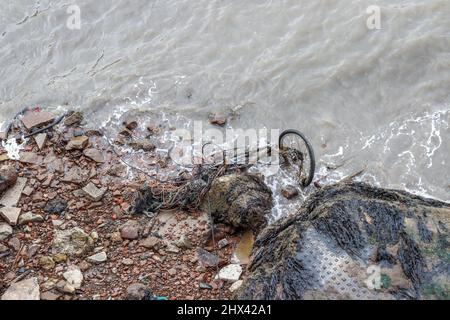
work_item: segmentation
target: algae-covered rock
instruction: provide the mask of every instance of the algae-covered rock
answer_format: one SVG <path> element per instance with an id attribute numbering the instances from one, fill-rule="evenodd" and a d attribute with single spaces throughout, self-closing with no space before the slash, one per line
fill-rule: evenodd
<path id="1" fill-rule="evenodd" d="M 267 221 L 267 215 L 270 211 L 272 207 L 272 193 L 260 176 L 252 174 L 232 174 L 217 178 L 213 182 L 201 205 L 201 209 L 207 212 L 211 211 L 212 217 L 216 223 L 225 223 L 235 227 L 256 230 L 266 225 Z"/>
<path id="2" fill-rule="evenodd" d="M 448 299 L 450 286 L 450 247 L 449 243 L 450 205 L 445 203 L 412 195 L 406 192 L 374 188 L 362 183 L 351 183 L 327 187 L 312 195 L 296 215 L 288 217 L 265 229 L 257 239 L 247 278 L 235 296 L 239 299 Z"/>

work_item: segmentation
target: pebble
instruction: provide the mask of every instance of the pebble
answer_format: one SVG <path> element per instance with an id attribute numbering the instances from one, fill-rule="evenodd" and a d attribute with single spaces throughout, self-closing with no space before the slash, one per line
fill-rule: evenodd
<path id="1" fill-rule="evenodd" d="M 0 243 L 0 254 L 8 251 L 9 249 L 8 247 Z"/>
<path id="2" fill-rule="evenodd" d="M 179 240 L 175 242 L 175 244 L 178 248 L 183 249 L 191 249 L 193 246 L 191 242 L 187 237 L 186 235 L 182 235 Z"/>
<path id="3" fill-rule="evenodd" d="M 214 125 L 223 126 L 227 123 L 227 117 L 219 113 L 215 113 L 215 114 L 210 115 L 210 123 Z"/>
<path id="4" fill-rule="evenodd" d="M 98 188 L 91 182 L 82 189 L 86 195 L 91 199 L 89 200 L 96 202 L 100 201 L 103 197 L 107 190 L 107 188 L 106 187 L 102 188 Z"/>
<path id="5" fill-rule="evenodd" d="M 63 277 L 67 280 L 64 284 L 63 289 L 64 292 L 73 293 L 77 290 L 80 289 L 84 279 L 83 275 L 80 269 L 76 266 L 70 266 L 67 271 L 63 273 Z M 58 286 L 61 287 L 61 284 Z"/>
<path id="6" fill-rule="evenodd" d="M 66 261 L 67 259 L 67 255 L 60 253 L 56 254 L 55 253 L 52 257 L 55 263 L 61 263 Z"/>
<path id="7" fill-rule="evenodd" d="M 128 266 L 130 266 L 134 264 L 134 261 L 131 259 L 129 258 L 125 258 L 122 260 L 122 264 Z"/>
<path id="8" fill-rule="evenodd" d="M 146 298 L 147 297 L 151 296 L 151 292 L 148 287 L 142 284 L 138 283 L 134 283 L 127 287 L 126 292 L 126 299 L 129 300 L 142 300 Z"/>
<path id="9" fill-rule="evenodd" d="M 91 148 L 84 150 L 84 152 L 83 152 L 86 157 L 98 163 L 102 163 L 105 162 L 103 154 L 98 150 L 93 148 Z"/>
<path id="10" fill-rule="evenodd" d="M 34 191 L 35 190 L 31 187 L 28 186 L 21 192 L 25 195 L 29 197 Z"/>
<path id="11" fill-rule="evenodd" d="M 214 288 L 210 285 L 202 282 L 199 285 L 199 289 L 204 290 L 211 290 Z"/>
<path id="12" fill-rule="evenodd" d="M 168 270 L 169 275 L 174 276 L 178 273 L 176 269 L 174 268 L 172 268 Z"/>
<path id="13" fill-rule="evenodd" d="M 46 133 L 42 133 L 35 136 L 34 139 L 37 145 L 39 150 L 42 150 L 45 145 L 45 144 L 47 140 L 47 135 Z"/>
<path id="14" fill-rule="evenodd" d="M 295 187 L 291 185 L 289 185 L 285 187 L 281 190 L 281 194 L 284 195 L 282 196 L 289 200 L 293 199 L 299 195 L 299 190 Z"/>
<path id="15" fill-rule="evenodd" d="M 40 247 L 39 245 L 33 244 L 35 245 L 32 245 L 28 248 L 27 255 L 29 258 L 32 258 L 38 251 Z"/>
<path id="16" fill-rule="evenodd" d="M 15 184 L 17 180 L 18 176 L 17 172 L 15 168 L 10 166 L 2 166 L 0 169 L 0 193 L 6 190 Z"/>
<path id="17" fill-rule="evenodd" d="M 101 252 L 96 254 L 95 254 L 87 258 L 87 261 L 91 263 L 98 264 L 99 264 L 103 263 L 107 261 L 107 256 L 106 252 Z"/>
<path id="18" fill-rule="evenodd" d="M 88 235 L 81 229 L 75 226 L 74 228 L 66 230 L 54 230 L 55 235 L 52 244 L 52 248 L 55 253 L 63 253 L 69 256 L 80 256 L 92 250 L 94 242 L 92 238 Z"/>
<path id="19" fill-rule="evenodd" d="M 58 300 L 61 296 L 62 295 L 53 291 L 46 291 L 40 295 L 40 299 L 44 301 L 53 301 Z"/>
<path id="20" fill-rule="evenodd" d="M 139 230 L 140 232 L 139 224 L 135 221 L 129 221 L 126 223 L 120 228 L 121 238 L 125 239 L 134 240 L 139 238 Z"/>
<path id="21" fill-rule="evenodd" d="M 40 223 L 44 222 L 44 218 L 40 215 L 31 213 L 32 212 L 28 212 L 21 215 L 20 214 L 19 221 L 19 225 L 22 225 L 30 223 Z"/>
<path id="22" fill-rule="evenodd" d="M 69 142 L 66 147 L 66 151 L 78 150 L 82 150 L 86 148 L 88 146 L 89 142 L 89 138 L 86 136 L 79 136 L 72 138 Z"/>
<path id="23" fill-rule="evenodd" d="M 19 161 L 22 163 L 28 164 L 39 165 L 42 163 L 43 159 L 42 157 L 37 155 L 36 153 L 30 152 L 21 152 Z"/>
<path id="24" fill-rule="evenodd" d="M 66 117 L 65 116 L 64 124 L 67 126 L 79 125 L 83 120 L 83 114 L 80 112 L 74 112 Z"/>
<path id="25" fill-rule="evenodd" d="M 224 238 L 225 239 L 220 240 L 217 244 L 219 249 L 222 249 L 226 247 L 229 243 L 229 241 L 228 240 Z"/>
<path id="26" fill-rule="evenodd" d="M 129 146 L 135 150 L 137 151 L 140 150 L 146 151 L 147 152 L 152 151 L 157 148 L 156 147 L 149 139 L 137 139 L 139 140 L 134 140 L 129 143 Z"/>
<path id="27" fill-rule="evenodd" d="M 68 206 L 67 201 L 60 197 L 58 197 L 48 202 L 44 209 L 45 212 L 49 214 L 56 214 L 60 215 L 61 214 L 66 210 L 67 206 Z"/>
<path id="28" fill-rule="evenodd" d="M 43 269 L 47 271 L 52 270 L 55 266 L 55 262 L 52 258 L 47 256 L 44 256 L 39 258 L 39 266 Z"/>
<path id="29" fill-rule="evenodd" d="M 21 197 L 22 192 L 24 189 L 27 182 L 26 178 L 19 177 L 14 185 L 6 191 L 3 195 L 0 200 L 0 204 L 4 207 L 16 207 Z"/>
<path id="30" fill-rule="evenodd" d="M 205 267 L 213 267 L 218 266 L 220 258 L 215 255 L 201 248 L 198 248 L 197 251 L 197 255 L 199 263 Z"/>
<path id="31" fill-rule="evenodd" d="M 52 122 L 55 118 L 55 117 L 52 113 L 44 111 L 37 112 L 33 111 L 28 111 L 22 118 L 21 120 L 27 130 L 31 131 L 30 130 L 36 127 L 43 126 L 48 124 Z"/>
<path id="32" fill-rule="evenodd" d="M 19 251 L 21 247 L 21 243 L 19 239 L 16 237 L 11 238 L 8 242 L 8 245 L 14 249 L 15 251 Z"/>
<path id="33" fill-rule="evenodd" d="M 2 216 L 5 220 L 7 222 L 11 225 L 16 225 L 19 218 L 20 212 L 21 214 L 21 209 L 16 207 L 3 207 L 5 208 L 0 208 L 0 216 Z"/>
<path id="34" fill-rule="evenodd" d="M 0 241 L 2 241 L 6 239 L 11 235 L 12 235 L 13 231 L 12 227 L 9 224 L 5 223 L 0 223 Z"/>

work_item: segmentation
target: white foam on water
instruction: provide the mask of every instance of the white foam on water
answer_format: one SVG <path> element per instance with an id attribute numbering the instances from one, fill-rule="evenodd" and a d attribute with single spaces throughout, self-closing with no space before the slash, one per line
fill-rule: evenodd
<path id="1" fill-rule="evenodd" d="M 6 152 L 10 160 L 20 160 L 20 151 L 24 149 L 28 141 L 29 140 L 23 139 L 23 143 L 19 144 L 18 144 L 16 139 L 14 138 L 10 138 L 10 139 L 3 141 L 2 142 L 2 146 Z"/>

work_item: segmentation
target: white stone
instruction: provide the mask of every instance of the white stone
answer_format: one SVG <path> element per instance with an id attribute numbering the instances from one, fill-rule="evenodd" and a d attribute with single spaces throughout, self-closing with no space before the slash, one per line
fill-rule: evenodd
<path id="1" fill-rule="evenodd" d="M 102 263 L 107 261 L 107 254 L 105 252 L 101 252 L 87 258 L 87 261 L 92 263 L 97 264 Z"/>
<path id="2" fill-rule="evenodd" d="M 67 289 L 68 292 L 74 292 L 78 289 L 80 289 L 84 278 L 82 273 L 78 267 L 74 266 L 70 266 L 67 271 L 63 274 L 63 276 L 66 280 L 65 290 Z"/>
<path id="3" fill-rule="evenodd" d="M 0 223 L 0 241 L 2 241 L 9 237 L 12 234 L 13 230 L 11 226 L 9 224 L 5 223 Z"/>
<path id="4" fill-rule="evenodd" d="M 240 288 L 243 284 L 243 280 L 239 280 L 234 283 L 233 283 L 229 289 L 229 291 L 233 293 L 240 289 Z"/>
<path id="5" fill-rule="evenodd" d="M 5 207 L 0 209 L 0 214 L 5 220 L 7 222 L 11 225 L 16 225 L 19 218 L 20 212 L 21 214 L 21 209 L 16 207 Z"/>
<path id="6" fill-rule="evenodd" d="M 40 300 L 40 290 L 38 280 L 35 276 L 34 278 L 27 279 L 19 282 L 13 283 L 2 296 L 1 300 Z"/>
<path id="7" fill-rule="evenodd" d="M 216 279 L 218 279 L 233 283 L 239 280 L 241 275 L 243 271 L 241 266 L 238 264 L 231 264 L 221 269 L 216 277 Z"/>

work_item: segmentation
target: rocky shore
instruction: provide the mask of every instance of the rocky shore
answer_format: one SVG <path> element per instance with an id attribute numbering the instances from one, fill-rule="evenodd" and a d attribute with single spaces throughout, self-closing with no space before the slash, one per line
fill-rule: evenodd
<path id="1" fill-rule="evenodd" d="M 142 132 L 134 119 L 124 121 L 123 128 L 113 140 L 98 130 L 86 127 L 81 113 L 69 113 L 58 127 L 40 133 L 27 140 L 17 158 L 11 159 L 11 152 L 4 148 L 0 148 L 0 299 L 82 300 L 225 299 L 449 299 L 450 260 L 450 205 L 398 191 L 386 190 L 348 181 L 316 190 L 298 211 L 267 227 L 267 217 L 273 204 L 272 193 L 259 175 L 222 167 L 194 172 L 179 172 L 167 157 L 161 157 L 155 151 L 165 128 L 150 123 Z M 129 151 L 121 151 L 114 146 L 129 146 L 133 152 L 150 159 L 161 176 L 176 176 L 172 183 L 164 183 L 129 165 L 123 158 L 130 157 Z M 27 113 L 13 125 L 11 133 L 45 127 L 55 119 L 52 115 L 40 111 Z M 281 193 L 286 199 L 295 199 L 299 190 L 288 185 Z"/>
<path id="2" fill-rule="evenodd" d="M 42 299 L 46 300 L 101 299 L 227 299 L 238 286 L 251 250 L 252 234 L 235 232 L 232 227 L 221 224 L 215 225 L 214 244 L 211 238 L 211 222 L 205 211 L 159 210 L 152 215 L 134 214 L 132 208 L 140 189 L 150 178 L 139 171 L 129 178 L 130 169 L 121 160 L 120 156 L 97 130 L 84 127 L 82 114 L 73 113 L 57 128 L 29 139 L 17 160 L 9 159 L 5 149 L 0 149 L 0 294 L 3 299 Z M 173 171 L 152 154 L 155 145 L 150 138 L 139 138 L 135 132 L 136 122 L 125 122 L 123 130 L 115 140 L 116 145 L 128 144 L 136 150 L 148 153 L 162 167 Z M 49 114 L 25 114 L 21 121 L 29 129 L 46 125 L 54 119 Z M 147 136 L 159 135 L 159 128 L 148 126 Z"/>

